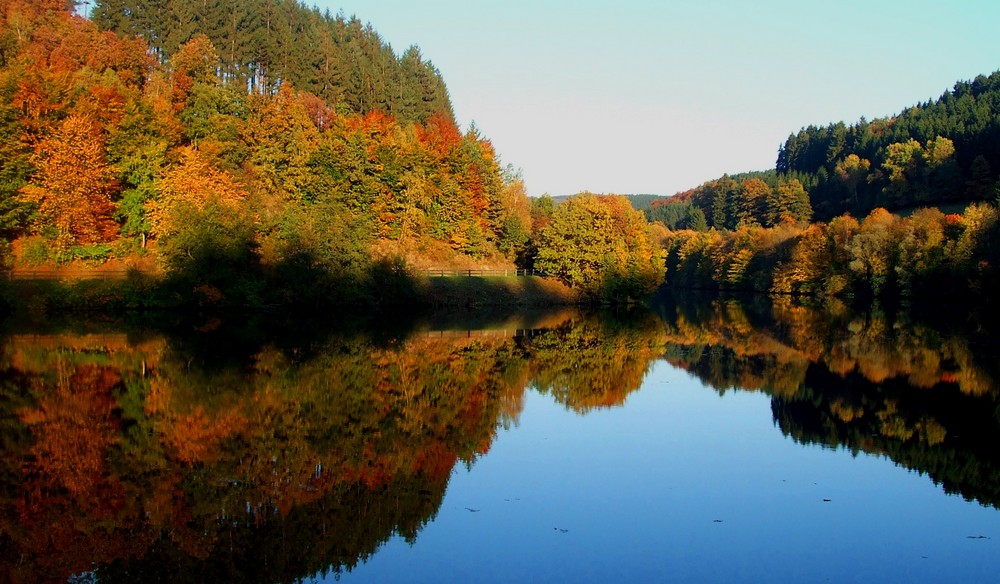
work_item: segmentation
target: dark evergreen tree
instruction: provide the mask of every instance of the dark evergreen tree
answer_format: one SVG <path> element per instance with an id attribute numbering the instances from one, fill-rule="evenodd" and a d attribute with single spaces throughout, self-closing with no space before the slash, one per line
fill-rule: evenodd
<path id="1" fill-rule="evenodd" d="M 399 57 L 374 29 L 356 18 L 322 13 L 295 0 L 214 0 L 194 3 L 177 0 L 158 2 L 151 0 L 98 0 L 92 17 L 100 27 L 128 36 L 141 35 L 162 63 L 167 63 L 179 47 L 198 34 L 204 34 L 212 41 L 220 57 L 220 76 L 225 84 L 274 94 L 282 83 L 288 82 L 298 89 L 312 93 L 343 113 L 366 113 L 377 110 L 391 113 L 401 122 L 423 122 L 438 112 L 453 120 L 454 115 L 444 82 L 438 70 L 413 46 Z"/>
<path id="2" fill-rule="evenodd" d="M 851 127 L 840 123 L 823 127 L 809 126 L 790 136 L 780 148 L 776 164 L 777 173 L 784 174 L 797 173 L 809 178 L 802 181 L 809 191 L 818 219 L 827 220 L 845 212 L 863 215 L 878 205 L 901 208 L 960 200 L 983 200 L 989 198 L 983 185 L 995 182 L 1000 164 L 1000 71 L 988 76 L 981 75 L 971 82 L 960 82 L 938 99 L 907 108 L 897 115 L 869 122 L 863 118 Z M 917 166 L 924 164 L 922 171 L 914 166 L 906 184 L 894 180 L 884 167 L 899 150 L 891 147 L 913 141 L 924 147 L 940 138 L 949 140 L 953 146 L 953 155 L 917 161 Z M 845 178 L 845 162 L 857 172 L 857 163 L 848 161 L 851 156 L 870 163 L 870 169 L 861 181 L 852 174 L 849 181 L 836 180 L 838 171 Z"/>

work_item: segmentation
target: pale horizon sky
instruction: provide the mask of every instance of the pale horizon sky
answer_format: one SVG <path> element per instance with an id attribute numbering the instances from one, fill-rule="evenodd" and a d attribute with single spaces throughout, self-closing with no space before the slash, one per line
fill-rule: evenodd
<path id="1" fill-rule="evenodd" d="M 413 3 L 400 0 L 315 0 L 315 5 L 367 21 L 398 54 L 413 44 L 441 71 L 449 90 L 456 116 L 464 131 L 473 122 L 493 143 L 502 161 L 521 169 L 530 195 L 561 195 L 579 192 L 675 194 L 727 173 L 773 168 L 780 144 L 801 127 L 892 115 L 910 105 L 936 98 L 959 81 L 1000 70 L 1000 3 L 993 0 L 843 0 L 833 3 L 796 0 L 606 1 L 509 0 L 502 2 L 435 0 Z"/>

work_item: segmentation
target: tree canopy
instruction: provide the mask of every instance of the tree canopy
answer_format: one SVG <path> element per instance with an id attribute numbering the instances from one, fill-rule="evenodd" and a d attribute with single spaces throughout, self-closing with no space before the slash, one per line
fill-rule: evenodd
<path id="1" fill-rule="evenodd" d="M 633 209 L 626 198 L 619 196 L 601 196 L 585 193 L 566 200 L 553 210 L 550 223 L 540 231 L 535 268 L 548 275 L 553 276 L 596 297 L 619 298 L 635 297 L 650 292 L 663 281 L 663 259 L 653 240 L 647 223 L 642 213 Z"/>
<path id="2" fill-rule="evenodd" d="M 341 114 L 363 114 L 377 110 L 391 114 L 402 123 L 423 121 L 438 112 L 453 118 L 450 100 L 441 74 L 414 45 L 398 56 L 372 27 L 353 17 L 321 11 L 296 0 L 212 0 L 205 2 L 150 2 L 139 0 L 97 0 L 91 17 L 100 28 L 130 38 L 138 35 L 145 40 L 151 52 L 164 64 L 176 57 L 187 43 L 203 34 L 202 50 L 213 47 L 218 60 L 201 60 L 201 70 L 230 86 L 272 92 L 285 83 L 317 96 Z"/>
<path id="3" fill-rule="evenodd" d="M 8 2 L 0 26 L 0 134 L 6 138 L 0 145 L 0 236 L 29 239 L 33 261 L 60 261 L 77 257 L 101 259 L 151 253 L 169 273 L 198 288 L 197 278 L 226 273 L 247 281 L 230 283 L 243 303 L 256 295 L 246 292 L 264 278 L 277 277 L 275 292 L 312 289 L 316 297 L 346 298 L 344 286 L 369 280 L 368 273 L 390 258 L 423 265 L 493 263 L 507 266 L 524 259 L 531 230 L 530 204 L 519 173 L 503 166 L 491 143 L 473 127 L 464 132 L 456 124 L 442 79 L 415 47 L 397 57 L 369 26 L 282 0 L 153 3 L 111 0 L 97 2 L 92 22 L 74 13 L 67 3 Z M 226 300 L 223 289 L 208 295 Z"/>

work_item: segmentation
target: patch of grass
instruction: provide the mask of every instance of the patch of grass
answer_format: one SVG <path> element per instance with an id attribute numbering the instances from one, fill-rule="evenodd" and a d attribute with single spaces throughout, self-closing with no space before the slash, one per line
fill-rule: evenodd
<path id="1" fill-rule="evenodd" d="M 20 260 L 27 266 L 35 267 L 40 265 L 49 260 L 50 255 L 48 241 L 42 237 L 33 237 L 26 240 L 23 246 L 20 256 Z"/>
<path id="2" fill-rule="evenodd" d="M 109 244 L 92 244 L 90 245 L 81 245 L 71 247 L 63 256 L 63 261 L 81 260 L 92 266 L 100 265 L 112 257 L 112 246 Z"/>
<path id="3" fill-rule="evenodd" d="M 436 306 L 548 306 L 581 303 L 581 298 L 578 292 L 556 281 L 538 277 L 439 277 L 425 278 L 419 287 L 419 295 L 426 303 Z"/>

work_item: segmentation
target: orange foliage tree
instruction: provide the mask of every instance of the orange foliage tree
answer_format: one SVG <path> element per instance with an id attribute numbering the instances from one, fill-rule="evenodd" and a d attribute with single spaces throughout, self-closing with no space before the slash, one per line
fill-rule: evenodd
<path id="1" fill-rule="evenodd" d="M 73 244 L 110 241 L 117 233 L 117 225 L 110 219 L 115 207 L 111 199 L 118 187 L 112 168 L 107 164 L 103 136 L 93 120 L 88 116 L 70 115 L 60 126 L 52 136 L 40 142 L 36 147 L 33 161 L 38 170 L 33 180 L 21 190 L 23 198 L 38 205 L 40 230 L 49 225 L 55 228 L 57 249 L 64 250 Z"/>

